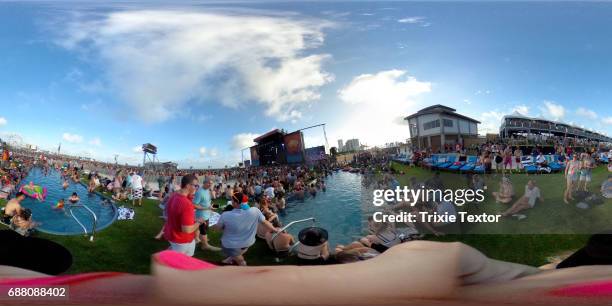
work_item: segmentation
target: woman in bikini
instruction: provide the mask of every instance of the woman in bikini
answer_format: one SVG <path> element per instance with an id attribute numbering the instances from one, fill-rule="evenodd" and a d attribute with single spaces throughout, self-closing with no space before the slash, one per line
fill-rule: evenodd
<path id="1" fill-rule="evenodd" d="M 581 163 L 578 159 L 578 154 L 572 154 L 572 160 L 568 161 L 567 165 L 565 169 L 566 184 L 566 188 L 564 194 L 564 202 L 569 205 L 569 200 L 574 200 L 572 194 L 574 187 L 578 181 L 580 170 Z"/>

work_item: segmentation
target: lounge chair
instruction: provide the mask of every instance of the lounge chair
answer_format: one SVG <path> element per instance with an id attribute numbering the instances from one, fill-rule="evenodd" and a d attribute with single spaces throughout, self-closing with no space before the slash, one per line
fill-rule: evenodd
<path id="1" fill-rule="evenodd" d="M 432 169 L 437 169 L 441 166 L 447 163 L 448 157 L 447 155 L 439 155 L 437 161 L 437 162 L 432 164 Z"/>
<path id="2" fill-rule="evenodd" d="M 521 164 L 522 163 L 526 173 L 530 174 L 532 173 L 536 173 L 538 169 L 537 165 L 534 164 L 532 156 L 523 156 L 521 160 Z"/>
<path id="3" fill-rule="evenodd" d="M 555 155 L 547 155 L 546 158 L 547 163 L 553 172 L 558 172 L 562 170 L 563 169 L 562 165 L 557 162 L 557 156 Z"/>
<path id="4" fill-rule="evenodd" d="M 464 156 L 460 156 L 458 161 L 455 162 L 447 168 L 448 170 L 453 171 L 459 171 L 461 167 L 463 167 L 466 163 L 466 159 L 468 159 Z"/>
<path id="5" fill-rule="evenodd" d="M 437 169 L 446 169 L 452 165 L 457 161 L 457 156 L 455 155 L 449 155 L 447 158 L 446 162 L 441 164 L 437 166 Z"/>
<path id="6" fill-rule="evenodd" d="M 475 165 L 475 166 L 472 171 L 473 173 L 484 174 L 485 172 L 485 168 L 484 164 L 479 164 L 481 165 Z"/>
<path id="7" fill-rule="evenodd" d="M 468 156 L 466 160 L 466 162 L 463 166 L 459 168 L 460 172 L 468 172 L 474 170 L 475 167 L 478 160 L 478 157 L 476 156 Z"/>

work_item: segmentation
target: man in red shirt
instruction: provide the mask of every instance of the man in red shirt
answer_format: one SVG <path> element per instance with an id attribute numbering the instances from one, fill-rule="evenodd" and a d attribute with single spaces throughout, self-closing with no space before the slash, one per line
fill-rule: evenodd
<path id="1" fill-rule="evenodd" d="M 190 256 L 194 256 L 195 246 L 195 233 L 198 228 L 205 221 L 200 219 L 196 223 L 195 216 L 195 208 L 191 200 L 195 192 L 198 181 L 197 177 L 191 174 L 182 177 L 181 184 L 181 189 L 173 194 L 168 201 L 166 209 L 167 211 L 167 220 L 164 229 L 164 238 L 171 244 L 169 249 Z"/>

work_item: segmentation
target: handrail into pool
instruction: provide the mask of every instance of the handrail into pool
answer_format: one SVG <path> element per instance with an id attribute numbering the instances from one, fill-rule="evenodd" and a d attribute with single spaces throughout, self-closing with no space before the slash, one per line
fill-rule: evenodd
<path id="1" fill-rule="evenodd" d="M 87 236 L 87 230 L 83 224 L 77 219 L 72 210 L 72 206 L 70 206 L 69 209 L 71 215 L 76 222 L 83 228 L 85 236 L 86 234 Z"/>
<path id="2" fill-rule="evenodd" d="M 79 204 L 81 205 L 73 205 L 69 206 L 70 213 L 76 222 L 83 228 L 85 235 L 89 234 L 88 233 L 86 227 L 77 219 L 72 210 L 72 208 L 77 207 L 82 207 L 86 209 L 90 212 L 93 217 L 94 223 L 93 221 L 92 232 L 90 237 L 90 241 L 94 242 L 94 238 L 97 224 L 97 217 L 95 213 L 88 207 L 85 205 Z"/>
<path id="3" fill-rule="evenodd" d="M 280 231 L 276 233 L 272 236 L 271 241 L 271 243 L 270 243 L 273 249 L 274 249 L 274 241 L 279 235 L 281 233 L 293 225 L 299 223 L 310 221 L 316 222 L 315 218 L 314 217 L 310 217 L 312 218 L 309 218 L 293 221 L 289 223 L 279 230 Z"/>

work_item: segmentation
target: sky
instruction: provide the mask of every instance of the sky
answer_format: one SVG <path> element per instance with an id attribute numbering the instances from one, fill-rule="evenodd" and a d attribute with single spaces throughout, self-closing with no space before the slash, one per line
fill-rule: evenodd
<path id="1" fill-rule="evenodd" d="M 46 1 L 9 2 L 0 0 L 0 138 L 17 140 L 56 152 L 60 143 L 62 152 L 108 161 L 135 164 L 142 163 L 141 144 L 152 143 L 158 147 L 158 160 L 178 162 L 180 167 L 224 167 L 249 158 L 247 149 L 255 137 L 278 127 L 290 131 L 325 123 L 325 131 L 320 127 L 304 130 L 306 146 L 337 145 L 337 140 L 356 138 L 370 146 L 405 140 L 410 136 L 404 117 L 432 104 L 443 104 L 482 122 L 479 133 L 498 132 L 501 117 L 514 112 L 561 121 L 612 135 L 612 37 L 612 3 L 538 2 L 254 2 L 106 1 L 88 2 Z"/>

